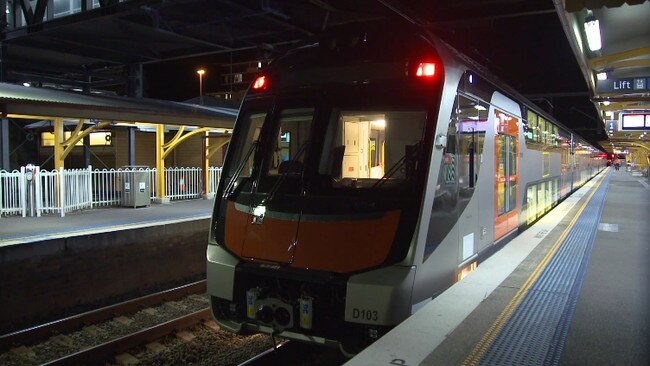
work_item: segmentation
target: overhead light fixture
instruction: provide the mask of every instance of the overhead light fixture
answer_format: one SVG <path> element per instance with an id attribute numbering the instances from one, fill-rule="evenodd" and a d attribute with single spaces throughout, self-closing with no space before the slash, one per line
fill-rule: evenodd
<path id="1" fill-rule="evenodd" d="M 24 81 L 23 86 L 28 87 L 32 86 L 31 85 L 29 82 L 25 82 Z"/>
<path id="2" fill-rule="evenodd" d="M 602 102 L 604 106 L 608 106 L 612 103 L 609 101 L 604 101 Z"/>
<path id="3" fill-rule="evenodd" d="M 589 15 L 585 20 L 584 24 L 585 34 L 586 32 L 588 46 L 591 51 L 597 51 L 601 49 L 602 45 L 601 37 L 601 33 L 598 20 L 594 15 Z"/>
<path id="4" fill-rule="evenodd" d="M 599 72 L 601 73 L 597 73 L 597 80 L 606 80 L 607 78 L 607 73 L 605 72 Z"/>

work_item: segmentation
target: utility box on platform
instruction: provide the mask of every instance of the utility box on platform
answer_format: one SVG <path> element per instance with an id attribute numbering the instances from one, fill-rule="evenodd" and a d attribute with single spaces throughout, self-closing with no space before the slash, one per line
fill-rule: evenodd
<path id="1" fill-rule="evenodd" d="M 151 201 L 150 172 L 151 170 L 145 166 L 126 166 L 122 169 L 128 169 L 122 172 L 122 195 L 121 204 L 125 207 L 136 207 L 149 206 Z"/>

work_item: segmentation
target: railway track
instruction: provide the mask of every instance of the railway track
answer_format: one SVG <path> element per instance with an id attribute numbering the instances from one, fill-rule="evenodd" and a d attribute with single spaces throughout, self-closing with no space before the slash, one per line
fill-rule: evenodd
<path id="1" fill-rule="evenodd" d="M 212 321 L 205 290 L 205 280 L 191 284 L 99 309 L 23 330 L 0 336 L 0 365 L 54 365 L 119 364 L 174 365 L 191 363 L 201 365 L 239 365 L 253 366 L 283 364 L 302 365 L 313 365 L 313 360 L 321 358 L 309 347 L 296 342 L 278 341 L 275 349 L 271 348 L 272 342 L 270 337 L 261 335 L 241 336 L 223 331 Z M 318 365 L 341 365 L 339 361 L 319 362 Z"/>
<path id="2" fill-rule="evenodd" d="M 56 334 L 62 334 L 78 330 L 87 325 L 99 323 L 113 318 L 120 315 L 126 315 L 134 313 L 144 308 L 154 306 L 164 302 L 179 299 L 192 294 L 200 294 L 206 292 L 206 280 L 201 280 L 196 282 L 174 288 L 109 306 L 97 309 L 40 325 L 0 336 L 0 352 L 4 352 L 13 346 L 20 345 L 24 346 L 32 344 Z"/>
<path id="3" fill-rule="evenodd" d="M 41 365 L 75 365 L 88 364 L 107 359 L 116 354 L 141 344 L 210 319 L 210 313 L 207 300 L 204 295 L 207 283 L 203 280 L 168 290 L 87 312 L 63 319 L 0 336 L 0 351 L 6 353 L 0 354 L 0 364 Z"/>

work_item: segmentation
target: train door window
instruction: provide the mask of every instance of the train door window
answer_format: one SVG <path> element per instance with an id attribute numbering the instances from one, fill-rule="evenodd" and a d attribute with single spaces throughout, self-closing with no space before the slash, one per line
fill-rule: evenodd
<path id="1" fill-rule="evenodd" d="M 489 105 L 467 97 L 459 95 L 457 99 L 457 107 L 455 111 L 456 134 L 458 137 L 458 144 L 457 148 L 458 152 L 457 164 L 459 188 L 464 189 L 470 189 L 474 187 L 478 176 L 487 123 L 487 116 Z"/>
<path id="2" fill-rule="evenodd" d="M 506 186 L 507 180 L 506 176 L 507 152 L 507 136 L 503 135 L 498 135 L 497 138 L 498 147 L 497 162 L 498 166 L 497 171 L 497 188 L 496 192 L 497 196 L 497 214 L 500 215 L 504 214 L 506 211 Z"/>
<path id="3" fill-rule="evenodd" d="M 518 131 L 517 126 L 518 119 L 497 109 L 495 117 L 497 126 L 496 147 L 496 193 L 497 197 L 496 202 L 498 216 L 516 208 L 517 188 L 517 179 L 518 175 L 517 168 L 517 156 L 518 152 L 516 135 Z"/>
<path id="4" fill-rule="evenodd" d="M 559 139 L 558 128 L 556 125 L 552 125 L 552 145 L 555 147 L 559 146 Z"/>
<path id="5" fill-rule="evenodd" d="M 507 211 L 513 210 L 517 205 L 517 184 L 518 186 L 517 178 L 518 174 L 517 169 L 517 142 L 515 136 L 508 136 L 508 160 L 509 158 L 508 167 L 508 202 Z"/>

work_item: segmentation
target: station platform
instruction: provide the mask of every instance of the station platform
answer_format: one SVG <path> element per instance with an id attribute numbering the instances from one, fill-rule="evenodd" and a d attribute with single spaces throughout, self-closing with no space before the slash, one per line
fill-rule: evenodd
<path id="1" fill-rule="evenodd" d="M 605 170 L 560 204 L 544 217 L 478 266 L 478 268 L 348 362 L 347 366 L 368 365 L 650 365 L 650 359 L 650 233 L 650 187 L 647 179 L 609 168 Z"/>
<path id="2" fill-rule="evenodd" d="M 57 215 L 46 215 L 39 217 L 24 217 L 13 216 L 0 218 L 0 247 L 77 236 L 133 229 L 206 219 L 210 218 L 215 200 L 199 199 L 197 200 L 173 201 L 168 204 L 153 204 L 149 206 L 136 208 L 128 207 L 100 207 L 92 209 L 67 213 L 64 218 Z"/>
<path id="3" fill-rule="evenodd" d="M 205 277 L 205 256 L 210 218 L 214 201 L 200 199 L 158 204 L 137 208 L 118 207 L 98 208 L 68 213 L 65 217 L 50 215 L 39 217 L 0 217 L 0 308 L 3 312 L 0 318 L 0 334 L 7 333 L 82 312 L 86 310 L 143 295 Z"/>

